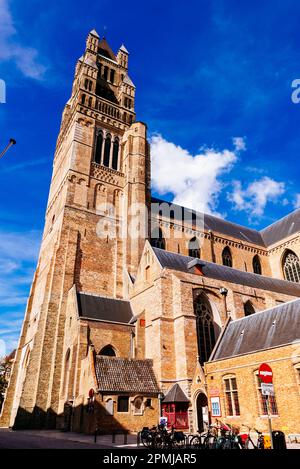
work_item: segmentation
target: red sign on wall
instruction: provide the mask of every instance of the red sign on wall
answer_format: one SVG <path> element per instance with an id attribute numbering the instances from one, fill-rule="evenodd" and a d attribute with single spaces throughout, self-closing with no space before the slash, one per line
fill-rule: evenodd
<path id="1" fill-rule="evenodd" d="M 273 373 L 271 368 L 268 364 L 264 363 L 260 365 L 259 369 L 258 374 L 261 379 L 262 382 L 265 383 L 272 383 L 273 381 Z"/>

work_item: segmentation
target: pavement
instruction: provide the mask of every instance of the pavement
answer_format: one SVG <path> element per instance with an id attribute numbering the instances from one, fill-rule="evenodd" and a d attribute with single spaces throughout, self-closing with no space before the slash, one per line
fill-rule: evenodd
<path id="1" fill-rule="evenodd" d="M 23 430 L 13 431 L 10 429 L 0 429 L 0 449 L 38 449 L 43 448 L 56 449 L 111 449 L 115 448 L 128 449 L 137 449 L 137 435 L 127 435 L 127 444 L 124 444 L 124 436 L 119 434 L 115 435 L 115 442 L 112 441 L 112 435 L 101 435 L 97 436 L 97 443 L 94 442 L 94 435 L 88 435 L 72 432 L 63 432 L 55 430 Z M 300 443 L 287 443 L 287 449 L 300 449 Z"/>
<path id="2" fill-rule="evenodd" d="M 9 429 L 0 429 L 0 449 L 21 449 L 25 448 L 32 449 L 47 448 L 70 449 L 111 449 L 115 448 L 130 449 L 137 448 L 137 435 L 127 435 L 127 444 L 124 444 L 124 435 L 116 435 L 114 444 L 112 441 L 112 435 L 105 435 L 97 436 L 97 443 L 94 442 L 94 435 L 88 435 L 72 432 L 64 432 L 53 430 L 23 430 L 13 431 Z"/>

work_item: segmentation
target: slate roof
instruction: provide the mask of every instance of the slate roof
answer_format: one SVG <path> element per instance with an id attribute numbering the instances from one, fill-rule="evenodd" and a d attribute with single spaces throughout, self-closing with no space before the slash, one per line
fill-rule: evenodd
<path id="1" fill-rule="evenodd" d="M 165 403 L 172 403 L 189 402 L 189 400 L 178 383 L 176 383 L 168 392 L 164 398 L 162 402 Z"/>
<path id="2" fill-rule="evenodd" d="M 264 242 L 260 233 L 253 229 L 247 228 L 242 226 L 205 213 L 196 212 L 192 210 L 172 203 L 172 205 L 176 208 L 175 213 L 175 220 L 176 218 L 177 212 L 180 217 L 180 220 L 183 220 L 183 210 L 184 212 L 184 216 L 187 220 L 192 219 L 192 213 L 197 214 L 200 220 L 203 218 L 204 223 L 203 228 L 207 231 L 211 230 L 215 233 L 218 233 L 230 236 L 245 242 L 249 242 L 260 246 L 265 247 Z M 166 203 L 171 205 L 171 203 L 152 197 L 152 203 Z"/>
<path id="3" fill-rule="evenodd" d="M 231 283 L 243 285 L 264 290 L 271 291 L 293 296 L 300 296 L 300 284 L 283 280 L 277 279 L 239 270 L 225 266 L 201 260 L 199 260 L 203 272 L 205 277 L 219 280 L 223 280 Z M 157 248 L 152 248 L 162 267 L 184 272 L 190 273 L 194 272 L 188 267 L 189 262 L 193 261 L 194 258 L 175 253 L 173 253 Z"/>
<path id="4" fill-rule="evenodd" d="M 220 340 L 208 361 L 213 361 L 228 358 L 290 344 L 300 342 L 300 298 L 267 310 L 233 321 L 229 322 Z"/>
<path id="5" fill-rule="evenodd" d="M 272 245 L 281 240 L 287 237 L 300 231 L 300 209 L 297 210 L 289 214 L 283 218 L 264 229 L 260 232 L 265 243 L 268 246 Z"/>
<path id="6" fill-rule="evenodd" d="M 130 303 L 129 301 L 122 300 L 104 297 L 83 293 L 77 293 L 78 311 L 80 317 L 90 319 L 94 319 L 128 324 L 132 318 L 133 314 Z"/>
<path id="7" fill-rule="evenodd" d="M 300 209 L 297 210 L 289 214 L 285 217 L 260 231 L 245 227 L 235 223 L 216 217 L 212 215 L 194 211 L 172 203 L 177 208 L 180 215 L 180 220 L 183 220 L 182 212 L 185 211 L 185 215 L 189 220 L 189 212 L 192 219 L 192 215 L 197 213 L 200 218 L 203 217 L 203 228 L 207 231 L 211 230 L 213 232 L 229 236 L 245 242 L 249 242 L 265 248 L 272 245 L 285 238 L 300 231 Z M 157 203 L 166 203 L 171 205 L 171 203 L 163 200 L 152 197 L 152 202 Z M 175 213 L 175 220 L 176 218 L 176 211 Z"/>
<path id="8" fill-rule="evenodd" d="M 112 357 L 96 356 L 95 361 L 95 369 L 99 391 L 106 392 L 114 392 L 118 393 L 125 392 L 130 393 L 153 394 L 158 394 L 159 390 L 152 367 L 153 363 L 151 359 L 131 359 Z"/>

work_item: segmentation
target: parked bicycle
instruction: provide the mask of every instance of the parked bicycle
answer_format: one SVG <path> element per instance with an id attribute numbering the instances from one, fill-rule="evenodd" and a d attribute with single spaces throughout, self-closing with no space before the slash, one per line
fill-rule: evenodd
<path id="1" fill-rule="evenodd" d="M 242 427 L 246 427 L 248 429 L 248 433 L 246 434 L 240 434 L 241 443 L 243 447 L 243 449 L 265 449 L 264 440 L 264 438 L 263 433 L 254 428 L 252 428 L 245 424 L 242 424 Z M 257 438 L 256 443 L 252 440 L 251 430 L 253 430 L 257 433 Z"/>

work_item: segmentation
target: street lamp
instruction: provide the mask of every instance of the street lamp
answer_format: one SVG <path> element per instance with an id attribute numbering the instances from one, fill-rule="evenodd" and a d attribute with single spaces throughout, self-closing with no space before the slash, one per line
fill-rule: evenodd
<path id="1" fill-rule="evenodd" d="M 6 152 L 7 152 L 10 147 L 16 144 L 16 140 L 12 138 L 10 138 L 9 142 L 2 152 L 0 154 L 0 158 L 2 158 Z"/>
<path id="2" fill-rule="evenodd" d="M 219 291 L 223 298 L 224 303 L 224 307 L 226 316 L 226 319 L 228 315 L 227 306 L 227 297 L 228 291 L 225 287 L 221 287 Z"/>

